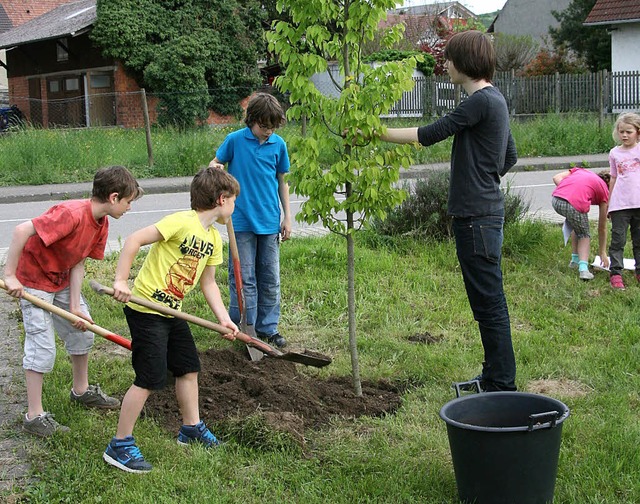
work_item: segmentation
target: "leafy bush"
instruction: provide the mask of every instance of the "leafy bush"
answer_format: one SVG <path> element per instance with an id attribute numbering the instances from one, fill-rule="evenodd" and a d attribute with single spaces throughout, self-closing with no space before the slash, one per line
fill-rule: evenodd
<path id="1" fill-rule="evenodd" d="M 416 180 L 414 184 L 404 183 L 404 189 L 409 194 L 402 204 L 390 211 L 385 220 L 375 218 L 371 222 L 372 229 L 379 234 L 389 236 L 411 236 L 430 239 L 438 241 L 447 239 L 452 236 L 451 225 L 451 218 L 447 214 L 447 204 L 450 174 L 449 170 L 435 170 L 429 172 L 423 177 Z M 529 210 L 530 204 L 519 194 L 514 194 L 508 186 L 503 192 L 505 197 L 505 226 L 522 221 Z"/>
<path id="2" fill-rule="evenodd" d="M 421 237 L 429 237 L 439 241 L 451 237 L 450 219 L 447 215 L 447 198 L 449 183 L 449 171 L 438 170 L 430 172 L 424 177 L 417 179 L 413 185 L 405 182 L 404 189 L 409 194 L 402 204 L 390 211 L 384 221 L 376 218 L 372 222 L 372 226 L 378 233 L 389 236 L 410 235 Z"/>
<path id="3" fill-rule="evenodd" d="M 421 56 L 422 61 L 418 60 L 416 64 L 416 69 L 422 72 L 426 76 L 432 76 L 435 65 L 435 60 L 432 55 L 419 51 L 412 51 L 388 49 L 386 50 L 382 50 L 369 55 L 364 60 L 364 62 L 370 63 L 382 61 L 400 61 L 413 56 Z"/>
<path id="4" fill-rule="evenodd" d="M 246 0 L 241 4 L 219 0 L 192 0 L 188 2 L 178 2 L 158 0 L 111 0 L 97 2 L 97 20 L 91 34 L 92 40 L 105 57 L 121 60 L 129 73 L 149 92 L 159 94 L 161 103 L 160 118 L 161 124 L 178 126 L 193 125 L 196 119 L 207 117 L 210 108 L 222 115 L 241 115 L 239 102 L 258 86 L 261 81 L 256 63 L 263 49 L 263 11 L 260 3 L 255 0 Z"/>

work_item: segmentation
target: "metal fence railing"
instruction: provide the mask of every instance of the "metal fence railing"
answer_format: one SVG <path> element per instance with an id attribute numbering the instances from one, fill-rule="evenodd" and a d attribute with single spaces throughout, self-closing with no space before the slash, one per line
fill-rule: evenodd
<path id="1" fill-rule="evenodd" d="M 631 110 L 640 111 L 640 72 L 626 72 L 612 73 L 603 71 L 598 73 L 580 74 L 561 74 L 533 77 L 521 77 L 511 73 L 499 73 L 495 75 L 494 83 L 504 95 L 512 116 L 553 113 L 595 113 L 601 116 Z M 143 91 L 122 92 L 81 95 L 66 99 L 39 99 L 20 96 L 10 96 L 10 104 L 18 106 L 27 124 L 39 127 L 83 127 L 106 126 L 145 127 L 145 116 L 151 124 L 155 124 L 171 100 L 163 100 L 162 94 L 147 94 Z M 426 77 L 414 77 L 415 85 L 411 91 L 405 92 L 386 117 L 438 117 L 450 111 L 466 96 L 461 86 L 452 84 L 446 75 Z M 331 90 L 328 83 L 321 80 L 313 81 L 322 93 L 332 96 L 339 92 L 331 82 Z M 222 122 L 226 119 L 211 113 L 205 120 L 209 123 Z M 198 94 L 215 96 L 215 90 L 201 90 Z M 192 92 L 170 94 L 174 99 L 177 94 L 188 98 Z"/>

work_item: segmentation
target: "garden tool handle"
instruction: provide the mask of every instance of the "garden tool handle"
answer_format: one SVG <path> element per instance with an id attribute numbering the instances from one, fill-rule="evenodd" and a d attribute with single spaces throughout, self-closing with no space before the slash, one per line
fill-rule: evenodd
<path id="1" fill-rule="evenodd" d="M 244 309 L 244 302 L 243 289 L 241 265 L 240 260 L 235 233 L 231 217 L 228 218 L 226 225 L 228 237 L 230 253 L 231 255 L 237 294 L 237 299 L 239 311 L 242 317 L 246 316 Z"/>
<path id="2" fill-rule="evenodd" d="M 39 307 L 53 314 L 57 315 L 73 324 L 80 320 L 85 324 L 86 328 L 92 332 L 109 340 L 131 351 L 131 341 L 123 337 L 113 333 L 70 312 L 65 310 L 42 299 L 27 292 L 23 292 L 22 298 Z M 0 288 L 7 290 L 6 284 L 0 279 Z"/>
<path id="3" fill-rule="evenodd" d="M 160 313 L 178 318 L 212 330 L 222 334 L 233 334 L 231 329 L 208 320 L 171 308 L 167 306 L 132 295 L 129 302 L 151 309 Z M 236 339 L 260 349 L 265 353 L 275 356 L 283 355 L 282 353 L 274 348 L 258 339 L 240 332 L 235 335 Z M 103 285 L 95 280 L 91 280 L 90 285 L 93 290 L 100 294 L 114 295 L 114 289 Z"/>

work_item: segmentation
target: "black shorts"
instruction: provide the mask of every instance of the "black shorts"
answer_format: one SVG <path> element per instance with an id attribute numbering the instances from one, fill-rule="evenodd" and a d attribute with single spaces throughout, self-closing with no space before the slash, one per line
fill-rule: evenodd
<path id="1" fill-rule="evenodd" d="M 180 377 L 188 373 L 199 372 L 201 368 L 197 350 L 188 323 L 182 319 L 170 318 L 159 315 L 139 312 L 125 305 L 124 310 L 132 339 L 132 363 L 135 373 L 134 385 L 149 390 L 161 390 L 166 386 L 167 369 L 176 377 Z"/>

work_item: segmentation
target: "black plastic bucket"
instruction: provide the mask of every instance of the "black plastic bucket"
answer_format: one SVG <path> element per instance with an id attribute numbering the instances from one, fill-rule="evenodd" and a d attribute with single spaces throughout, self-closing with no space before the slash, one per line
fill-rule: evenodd
<path id="1" fill-rule="evenodd" d="M 560 446 L 562 423 L 569 415 L 569 408 L 560 401 L 541 395 L 518 392 L 493 392 L 468 395 L 456 398 L 444 405 L 440 411 L 440 416 L 446 423 L 459 498 L 465 503 L 484 504 L 545 504 L 553 501 Z"/>

